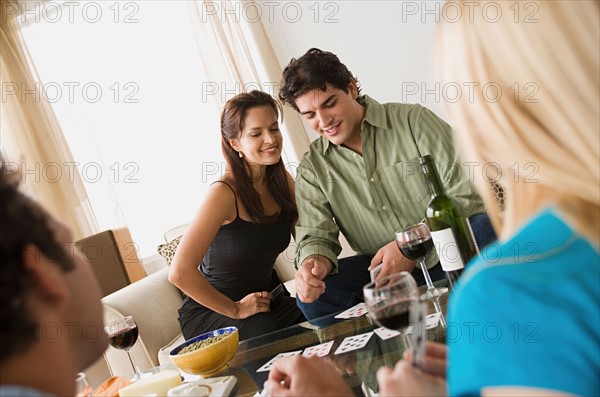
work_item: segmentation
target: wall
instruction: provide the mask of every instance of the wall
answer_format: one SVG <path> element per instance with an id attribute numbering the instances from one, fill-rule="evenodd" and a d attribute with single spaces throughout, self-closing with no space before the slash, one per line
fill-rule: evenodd
<path id="1" fill-rule="evenodd" d="M 435 90 L 433 60 L 435 25 L 442 2 L 436 1 L 423 2 L 405 1 L 372 1 L 298 2 L 284 1 L 275 3 L 270 10 L 263 4 L 262 9 L 262 21 L 283 70 L 291 58 L 300 56 L 313 46 L 336 53 L 360 81 L 365 93 L 381 102 L 403 102 L 423 104 L 442 116 L 439 104 L 442 90 L 437 90 L 438 100 L 432 92 L 423 98 L 424 89 Z M 252 18 L 250 9 L 246 16 Z"/>

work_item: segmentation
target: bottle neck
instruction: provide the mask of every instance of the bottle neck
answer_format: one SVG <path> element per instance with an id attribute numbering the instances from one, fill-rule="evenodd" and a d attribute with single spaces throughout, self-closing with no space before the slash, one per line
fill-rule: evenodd
<path id="1" fill-rule="evenodd" d="M 421 163 L 421 169 L 424 176 L 426 184 L 427 184 L 432 198 L 438 196 L 442 195 L 446 195 L 445 189 L 438 174 L 437 169 L 433 160 L 430 156 L 426 156 Z"/>

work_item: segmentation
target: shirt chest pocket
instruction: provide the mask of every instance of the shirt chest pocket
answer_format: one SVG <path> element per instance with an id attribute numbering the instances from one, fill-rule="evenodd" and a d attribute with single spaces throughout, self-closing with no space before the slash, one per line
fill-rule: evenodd
<path id="1" fill-rule="evenodd" d="M 383 169 L 381 172 L 382 185 L 390 201 L 395 201 L 401 203 L 411 203 L 418 204 L 423 206 L 427 204 L 430 196 L 429 191 L 419 167 L 415 162 L 407 161 L 409 162 L 401 162 L 389 167 Z"/>

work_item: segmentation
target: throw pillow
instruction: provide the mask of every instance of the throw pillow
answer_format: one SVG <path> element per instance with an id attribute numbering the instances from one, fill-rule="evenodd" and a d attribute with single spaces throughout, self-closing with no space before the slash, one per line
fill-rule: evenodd
<path id="1" fill-rule="evenodd" d="M 183 236 L 180 236 L 167 243 L 159 245 L 157 248 L 158 253 L 165 258 L 166 262 L 170 266 L 173 258 L 175 254 L 177 248 Z"/>

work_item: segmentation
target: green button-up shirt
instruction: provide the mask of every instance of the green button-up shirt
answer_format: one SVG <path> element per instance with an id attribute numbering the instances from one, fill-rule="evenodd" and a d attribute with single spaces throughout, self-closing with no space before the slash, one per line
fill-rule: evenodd
<path id="1" fill-rule="evenodd" d="M 353 249 L 360 254 L 373 255 L 382 247 L 394 239 L 394 232 L 424 219 L 430 196 L 427 186 L 422 178 L 417 158 L 427 154 L 433 155 L 448 194 L 454 196 L 464 207 L 466 214 L 472 215 L 484 210 L 481 199 L 460 167 L 453 143 L 450 126 L 429 110 L 419 105 L 393 103 L 381 104 L 366 95 L 358 99 L 367 108 L 361 125 L 362 156 L 343 146 L 332 144 L 322 136 L 311 144 L 298 169 L 295 190 L 299 216 L 296 228 L 296 268 L 307 257 L 314 254 L 325 256 L 337 267 L 337 257 L 341 251 L 338 235 L 341 230 Z M 436 254 L 430 254 L 427 261 L 429 268 L 438 262 Z"/>

